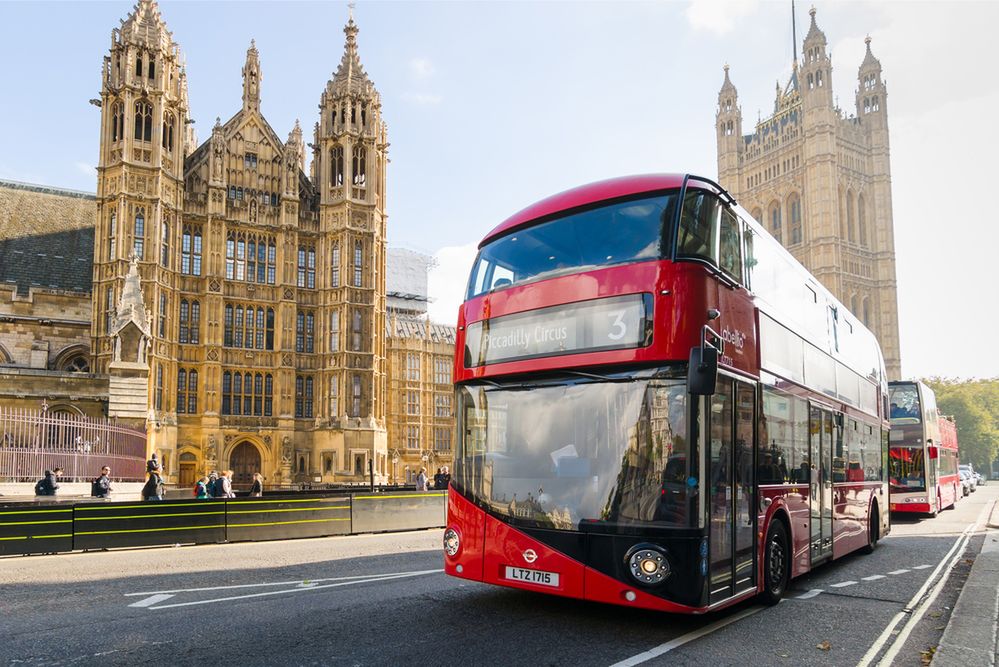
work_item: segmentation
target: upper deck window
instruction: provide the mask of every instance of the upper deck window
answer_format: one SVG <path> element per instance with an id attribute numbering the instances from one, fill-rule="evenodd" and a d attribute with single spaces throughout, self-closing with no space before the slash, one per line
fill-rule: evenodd
<path id="1" fill-rule="evenodd" d="M 508 234 L 481 248 L 472 271 L 467 294 L 468 298 L 516 284 L 593 270 L 605 266 L 658 259 L 668 255 L 664 234 L 673 218 L 678 197 L 675 193 L 616 203 L 573 214 Z"/>
<path id="2" fill-rule="evenodd" d="M 890 420 L 893 425 L 917 424 L 921 422 L 921 412 L 918 387 L 914 384 L 891 385 L 889 389 L 890 403 Z"/>

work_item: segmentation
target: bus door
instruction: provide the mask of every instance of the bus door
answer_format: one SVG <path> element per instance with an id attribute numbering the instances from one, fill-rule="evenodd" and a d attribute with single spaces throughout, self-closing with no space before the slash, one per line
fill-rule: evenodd
<path id="1" fill-rule="evenodd" d="M 756 587 L 754 536 L 755 529 L 754 470 L 753 458 L 755 430 L 756 390 L 754 385 L 719 375 L 716 393 L 708 399 L 710 404 L 708 425 L 709 441 L 707 449 L 708 457 L 710 567 L 709 578 L 709 603 L 715 603 Z"/>
<path id="2" fill-rule="evenodd" d="M 811 531 L 810 550 L 811 564 L 815 564 L 832 555 L 833 536 L 832 531 L 833 494 L 832 489 L 832 448 L 834 429 L 833 413 L 828 410 L 812 405 L 810 409 L 810 462 L 811 474 L 809 498 Z"/>

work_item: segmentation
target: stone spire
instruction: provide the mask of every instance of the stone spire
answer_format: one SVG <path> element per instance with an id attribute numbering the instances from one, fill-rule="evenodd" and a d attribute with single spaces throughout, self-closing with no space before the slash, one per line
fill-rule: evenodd
<path id="1" fill-rule="evenodd" d="M 881 71 L 881 63 L 875 56 L 874 58 L 871 48 L 872 39 L 869 35 L 865 39 L 866 51 L 865 57 L 860 66 L 860 71 L 871 70 Z"/>
<path id="2" fill-rule="evenodd" d="M 150 336 L 150 325 L 151 315 L 145 307 L 140 278 L 137 268 L 137 258 L 133 252 L 130 261 L 129 270 L 124 282 L 124 286 L 117 305 L 115 319 L 110 333 L 117 336 L 129 323 L 133 323 L 146 336 Z"/>
<path id="3" fill-rule="evenodd" d="M 332 80 L 333 88 L 343 92 L 368 94 L 373 91 L 373 85 L 362 65 L 359 58 L 356 39 L 358 28 L 351 15 L 344 29 L 346 37 L 344 52 L 339 66 Z"/>
<path id="4" fill-rule="evenodd" d="M 810 20 L 810 26 L 804 40 L 806 44 L 819 40 L 824 46 L 826 43 L 826 38 L 823 32 L 818 28 L 815 17 L 816 17 L 816 10 L 814 6 L 809 10 Z"/>
<path id="5" fill-rule="evenodd" d="M 153 46 L 161 43 L 165 46 L 172 44 L 172 37 L 160 13 L 158 3 L 154 0 L 139 0 L 127 18 L 121 21 L 120 32 L 124 41 L 132 43 L 143 43 Z"/>
<path id="6" fill-rule="evenodd" d="M 262 77 L 259 60 L 259 53 L 255 45 L 255 40 L 251 40 L 251 44 L 247 51 L 245 64 L 242 70 L 243 84 L 243 111 L 255 111 L 259 112 L 260 104 L 260 84 Z"/>

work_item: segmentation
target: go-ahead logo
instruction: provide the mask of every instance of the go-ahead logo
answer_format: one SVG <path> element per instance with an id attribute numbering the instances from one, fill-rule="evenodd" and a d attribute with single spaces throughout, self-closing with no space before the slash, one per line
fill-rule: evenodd
<path id="1" fill-rule="evenodd" d="M 527 549 L 522 554 L 525 561 L 529 564 L 533 563 L 537 560 L 537 556 L 536 552 L 532 549 Z"/>

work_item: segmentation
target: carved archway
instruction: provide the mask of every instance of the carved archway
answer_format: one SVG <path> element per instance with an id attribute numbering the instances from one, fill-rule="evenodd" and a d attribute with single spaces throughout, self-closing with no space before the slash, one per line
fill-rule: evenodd
<path id="1" fill-rule="evenodd" d="M 261 451 L 253 441 L 244 439 L 234 446 L 228 457 L 228 468 L 234 471 L 232 481 L 234 487 L 247 490 L 253 482 L 253 474 L 261 472 L 263 459 Z"/>

